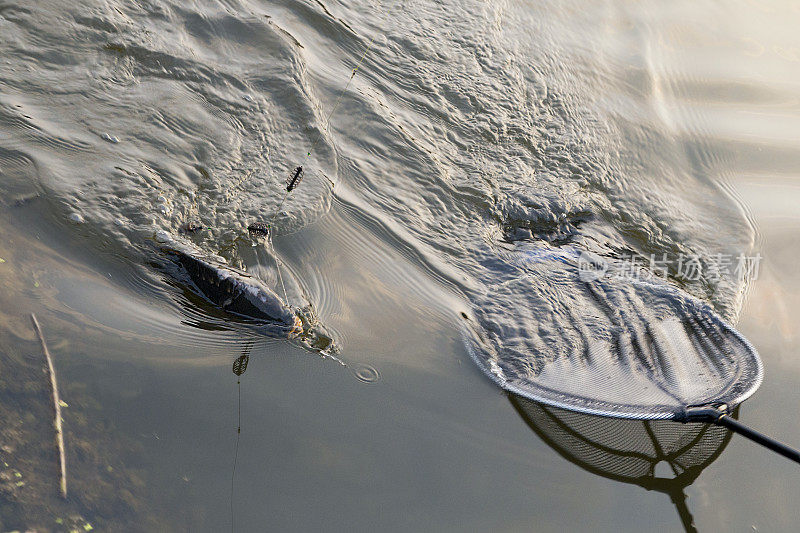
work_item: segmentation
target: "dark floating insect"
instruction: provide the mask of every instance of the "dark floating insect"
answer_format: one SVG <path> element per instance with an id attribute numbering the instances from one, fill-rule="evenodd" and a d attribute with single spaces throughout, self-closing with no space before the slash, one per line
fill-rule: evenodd
<path id="1" fill-rule="evenodd" d="M 295 189 L 302 179 L 303 175 L 303 166 L 299 166 L 294 169 L 293 173 L 287 181 L 287 185 L 286 188 L 287 192 L 291 192 L 294 188 Z"/>
<path id="2" fill-rule="evenodd" d="M 260 236 L 269 236 L 269 228 L 270 228 L 269 224 L 261 222 L 254 222 L 249 225 L 247 229 L 251 235 Z"/>
<path id="3" fill-rule="evenodd" d="M 234 361 L 232 368 L 233 373 L 238 376 L 240 376 L 246 371 L 249 360 L 249 354 L 243 354 Z"/>

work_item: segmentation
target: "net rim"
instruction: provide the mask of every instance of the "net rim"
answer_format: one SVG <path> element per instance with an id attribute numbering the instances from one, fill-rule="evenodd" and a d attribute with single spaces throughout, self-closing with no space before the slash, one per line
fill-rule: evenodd
<path id="1" fill-rule="evenodd" d="M 539 394 L 527 387 L 521 387 L 493 372 L 479 356 L 465 324 L 461 322 L 460 326 L 461 334 L 470 356 L 481 370 L 483 374 L 503 390 L 531 400 L 570 411 L 611 418 L 635 420 L 674 420 L 681 421 L 689 405 L 683 406 L 683 409 L 677 410 L 673 407 L 667 409 L 647 411 L 633 409 L 629 406 L 622 406 L 622 409 L 611 409 L 613 404 L 599 400 L 589 400 L 597 404 L 603 404 L 607 407 L 595 407 L 562 401 L 551 396 Z M 696 305 L 698 309 L 707 314 L 740 342 L 752 356 L 755 369 L 754 377 L 743 391 L 726 402 L 728 409 L 732 409 L 750 398 L 762 384 L 764 376 L 764 365 L 758 352 L 752 344 L 736 329 L 715 312 L 710 305 L 670 285 L 653 283 L 642 280 L 636 280 L 631 283 L 654 288 L 661 291 L 681 296 Z M 538 390 L 551 390 L 556 395 L 567 395 L 536 384 Z M 712 399 L 708 404 L 715 404 Z"/>

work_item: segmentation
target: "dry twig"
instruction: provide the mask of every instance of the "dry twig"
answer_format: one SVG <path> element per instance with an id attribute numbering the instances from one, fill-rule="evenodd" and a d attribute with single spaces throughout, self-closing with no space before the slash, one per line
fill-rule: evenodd
<path id="1" fill-rule="evenodd" d="M 66 499 L 67 495 L 66 461 L 65 456 L 65 449 L 62 424 L 61 403 L 58 391 L 56 376 L 53 362 L 40 327 L 35 315 L 31 313 L 31 319 L 35 330 L 39 339 L 47 362 L 52 392 L 52 396 L 55 414 L 54 425 L 56 436 L 56 445 L 58 450 L 60 463 L 60 491 L 62 498 Z"/>

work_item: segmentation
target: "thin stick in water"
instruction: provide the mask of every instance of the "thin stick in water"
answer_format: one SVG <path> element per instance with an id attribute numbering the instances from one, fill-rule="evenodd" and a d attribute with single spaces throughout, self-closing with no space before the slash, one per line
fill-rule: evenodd
<path id="1" fill-rule="evenodd" d="M 60 491 L 62 498 L 66 499 L 67 495 L 67 485 L 66 468 L 65 449 L 62 424 L 61 403 L 58 391 L 56 376 L 53 362 L 39 324 L 34 313 L 30 314 L 34 329 L 39 339 L 47 362 L 52 392 L 52 397 L 55 414 L 54 425 L 56 437 L 56 445 L 58 450 L 60 463 Z"/>

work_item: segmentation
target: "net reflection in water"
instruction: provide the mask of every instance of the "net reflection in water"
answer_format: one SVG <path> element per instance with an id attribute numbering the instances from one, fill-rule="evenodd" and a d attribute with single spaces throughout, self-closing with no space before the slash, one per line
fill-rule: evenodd
<path id="1" fill-rule="evenodd" d="M 667 494 L 675 505 L 686 531 L 696 531 L 693 518 L 687 506 L 684 489 L 695 481 L 702 471 L 720 455 L 730 440 L 732 433 L 725 428 L 707 424 L 618 419 L 583 414 L 545 405 L 514 395 L 509 395 L 510 402 L 529 427 L 548 445 L 569 461 L 592 473 L 614 480 L 638 485 L 648 490 L 654 490 Z M 732 415 L 738 418 L 738 407 Z"/>

